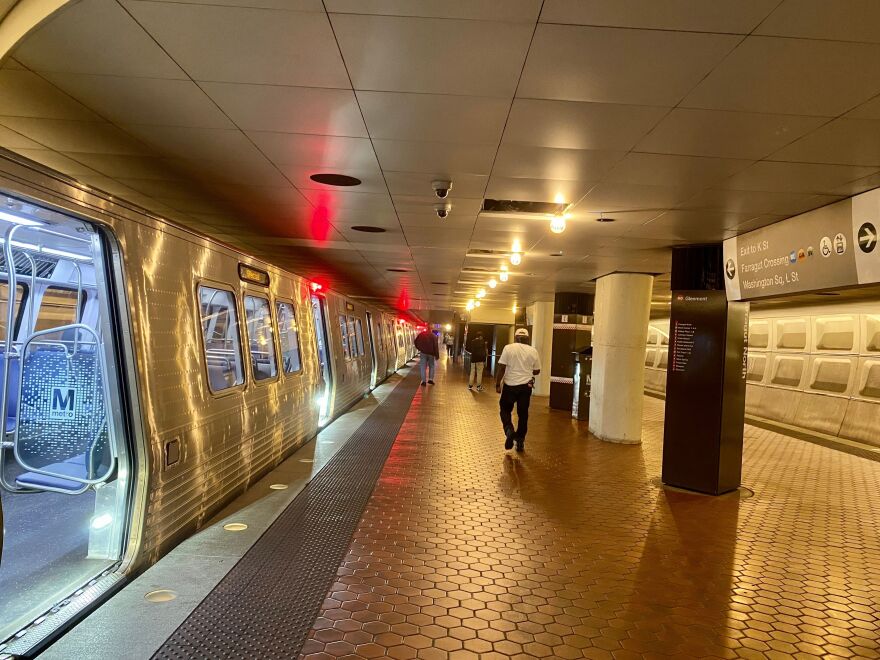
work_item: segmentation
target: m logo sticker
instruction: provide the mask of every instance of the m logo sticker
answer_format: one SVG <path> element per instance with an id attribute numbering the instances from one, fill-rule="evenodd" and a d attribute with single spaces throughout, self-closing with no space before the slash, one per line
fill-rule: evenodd
<path id="1" fill-rule="evenodd" d="M 77 402 L 76 389 L 67 387 L 52 387 L 51 405 L 49 417 L 50 420 L 73 420 L 75 416 Z"/>

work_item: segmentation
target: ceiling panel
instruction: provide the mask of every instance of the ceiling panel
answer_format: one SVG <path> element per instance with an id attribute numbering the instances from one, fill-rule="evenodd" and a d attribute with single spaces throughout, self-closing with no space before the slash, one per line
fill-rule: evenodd
<path id="1" fill-rule="evenodd" d="M 410 196 L 398 195 L 393 198 L 395 207 L 399 214 L 419 214 L 439 222 L 434 208 L 438 201 L 435 197 L 428 195 Z M 475 216 L 481 211 L 482 199 L 455 198 L 450 197 L 444 201 L 452 207 L 449 217 L 456 215 Z"/>
<path id="2" fill-rule="evenodd" d="M 46 73 L 45 77 L 54 84 L 112 122 L 138 124 L 198 127 L 203 128 L 234 128 L 233 124 L 207 95 L 193 81 L 153 78 L 137 78 L 117 76 L 64 73 Z"/>
<path id="3" fill-rule="evenodd" d="M 626 154 L 622 151 L 604 151 L 534 147 L 503 143 L 499 151 L 493 170 L 494 175 L 501 177 L 562 180 L 567 181 L 599 181 L 607 171 Z"/>
<path id="4" fill-rule="evenodd" d="M 748 167 L 752 160 L 728 159 L 641 153 L 630 153 L 622 160 L 604 177 L 603 182 L 669 186 L 692 189 L 701 189 L 712 185 Z"/>
<path id="5" fill-rule="evenodd" d="M 508 99 L 470 96 L 458 96 L 435 94 L 413 94 L 358 91 L 357 97 L 364 115 L 371 138 L 463 143 L 498 144 L 511 103 Z"/>
<path id="6" fill-rule="evenodd" d="M 436 178 L 429 174 L 408 172 L 384 171 L 386 181 L 392 196 L 421 196 L 433 194 L 432 181 Z M 488 181 L 488 176 L 482 175 L 454 173 L 447 175 L 452 184 L 449 200 L 454 200 L 471 198 L 481 200 Z M 435 203 L 442 203 L 440 199 L 435 197 Z"/>
<path id="7" fill-rule="evenodd" d="M 70 152 L 141 155 L 146 152 L 145 147 L 123 131 L 108 123 L 13 117 L 0 117 L 0 124 L 45 146 L 61 152 Z"/>
<path id="8" fill-rule="evenodd" d="M 784 0 L 779 6 L 756 30 L 757 34 L 775 35 L 814 39 L 867 42 L 880 43 L 880 32 L 876 29 L 880 22 L 880 4 L 872 0 Z"/>
<path id="9" fill-rule="evenodd" d="M 880 95 L 851 110 L 845 117 L 851 118 L 874 119 L 880 119 Z"/>
<path id="10" fill-rule="evenodd" d="M 124 178 L 165 180 L 172 180 L 178 177 L 179 173 L 166 161 L 158 158 L 148 157 L 106 154 L 75 153 L 69 155 L 81 163 L 102 174 L 113 177 Z"/>
<path id="11" fill-rule="evenodd" d="M 292 11 L 300 11 L 323 12 L 323 8 L 321 0 L 187 0 L 188 4 L 205 5 L 214 5 L 234 7 L 243 7 L 273 9 L 282 9 Z M 181 0 L 129 0 L 132 4 L 140 2 L 162 2 L 177 3 Z"/>
<path id="12" fill-rule="evenodd" d="M 474 225 L 476 218 L 476 214 L 456 213 L 454 209 L 447 218 L 441 220 L 432 213 L 417 213 L 399 212 L 399 224 L 407 228 L 414 227 L 419 227 L 429 229 L 443 229 L 449 232 L 459 233 L 464 232 L 469 236 L 470 232 Z"/>
<path id="13" fill-rule="evenodd" d="M 490 180 L 486 195 L 487 198 L 495 199 L 533 201 L 544 202 L 555 202 L 557 197 L 567 204 L 575 203 L 588 192 L 595 182 L 579 181 L 564 181 L 541 179 L 515 178 L 508 178 L 493 176 Z"/>
<path id="14" fill-rule="evenodd" d="M 100 121 L 101 117 L 97 116 L 94 112 L 41 77 L 33 72 L 0 68 L 0 115 L 88 121 Z"/>
<path id="15" fill-rule="evenodd" d="M 254 131 L 246 134 L 272 162 L 280 165 L 309 166 L 333 168 L 341 170 L 352 169 L 378 169 L 378 164 L 370 139 L 358 138 Z"/>
<path id="16" fill-rule="evenodd" d="M 762 214 L 772 214 L 793 215 L 837 201 L 840 197 L 795 193 L 709 189 L 696 195 L 679 206 L 684 209 L 694 209 L 699 208 L 720 210 L 725 212 L 757 215 Z"/>
<path id="17" fill-rule="evenodd" d="M 503 144 L 512 144 L 570 149 L 629 150 L 665 115 L 670 111 L 666 108 L 656 107 L 523 99 L 515 99 L 503 138 Z"/>
<path id="18" fill-rule="evenodd" d="M 173 3 L 135 2 L 126 1 L 125 5 L 135 17 L 190 76 L 197 81 L 227 82 L 324 87 L 349 88 L 349 81 L 326 15 L 322 13 L 300 12 Z"/>
<path id="19" fill-rule="evenodd" d="M 726 110 L 823 116 L 830 117 L 837 116 L 880 93 L 880 45 L 761 37 L 749 37 L 684 99 L 682 106 Z"/>
<path id="20" fill-rule="evenodd" d="M 730 214 L 714 211 L 689 211 L 675 210 L 664 213 L 643 226 L 639 227 L 636 233 L 641 238 L 655 238 L 696 242 L 715 242 L 728 238 L 733 235 L 732 228 L 753 216 L 740 214 Z"/>
<path id="21" fill-rule="evenodd" d="M 501 15 L 505 21 L 518 21 L 533 22 L 537 19 L 542 0 L 326 0 L 325 4 L 329 12 L 384 15 L 471 19 L 476 20 L 497 20 Z"/>
<path id="22" fill-rule="evenodd" d="M 332 14 L 331 21 L 355 89 L 369 90 L 508 97 L 513 95 L 533 30 L 530 24 L 422 18 L 408 18 L 346 14 Z"/>
<path id="23" fill-rule="evenodd" d="M 819 164 L 762 161 L 754 164 L 738 174 L 721 183 L 719 187 L 742 190 L 752 190 L 835 194 L 835 190 L 847 183 L 867 176 L 876 172 L 878 168 Z"/>
<path id="24" fill-rule="evenodd" d="M 188 160 L 231 161 L 247 158 L 266 160 L 241 131 L 221 129 L 206 129 L 190 127 L 157 126 L 137 125 L 125 125 L 124 129 L 134 137 L 161 153 Z"/>
<path id="25" fill-rule="evenodd" d="M 388 191 L 378 166 L 342 169 L 323 167 L 301 167 L 289 166 L 280 166 L 281 172 L 298 188 L 302 190 L 308 189 L 323 190 L 330 192 L 336 191 L 340 187 L 323 184 L 309 179 L 313 174 L 320 173 L 349 175 L 361 180 L 361 184 L 357 186 L 357 191 L 365 193 L 382 193 Z"/>
<path id="26" fill-rule="evenodd" d="M 590 211 L 595 212 L 669 208 L 687 199 L 693 191 L 685 189 L 666 186 L 655 186 L 620 183 L 600 183 L 591 189 L 589 193 L 577 204 L 576 209 L 580 211 Z"/>
<path id="27" fill-rule="evenodd" d="M 238 127 L 247 131 L 264 131 L 360 137 L 368 137 L 354 94 L 351 90 L 262 85 L 210 83 L 202 83 L 201 86 Z"/>
<path id="28" fill-rule="evenodd" d="M 428 173 L 443 177 L 452 172 L 461 172 L 471 174 L 488 175 L 496 152 L 496 147 L 492 145 L 477 144 L 409 141 L 374 140 L 373 144 L 381 166 L 386 170 Z"/>
<path id="29" fill-rule="evenodd" d="M 545 0 L 541 16 L 542 22 L 685 31 L 748 34 L 779 4 L 779 0 L 681 0 L 666 0 L 662 3 L 655 0 L 569 0 Z"/>
<path id="30" fill-rule="evenodd" d="M 521 97 L 627 104 L 674 106 L 733 49 L 740 40 L 738 36 L 664 31 L 556 25 L 541 24 L 537 29 L 517 93 Z"/>
<path id="31" fill-rule="evenodd" d="M 0 146 L 15 150 L 22 149 L 45 149 L 45 146 L 11 129 L 4 126 L 0 125 Z M 0 124 L 2 124 L 2 119 L 0 119 Z"/>
<path id="32" fill-rule="evenodd" d="M 880 120 L 851 119 L 841 118 L 828 123 L 812 133 L 775 152 L 769 157 L 773 160 L 844 164 L 867 166 L 880 166 Z"/>
<path id="33" fill-rule="evenodd" d="M 809 117 L 675 108 L 635 147 L 637 151 L 646 152 L 757 160 L 763 158 L 820 126 L 825 121 L 817 117 Z"/>
<path id="34" fill-rule="evenodd" d="M 360 213 L 394 214 L 395 210 L 390 197 L 387 193 L 383 194 L 340 191 L 310 190 L 303 190 L 302 194 L 311 204 L 328 207 L 331 219 L 337 213 L 348 211 Z"/>
<path id="35" fill-rule="evenodd" d="M 186 74 L 115 0 L 82 0 L 65 8 L 64 13 L 54 20 L 47 21 L 28 36 L 14 51 L 14 56 L 29 68 L 36 71 L 69 72 L 156 78 L 186 79 Z"/>
<path id="36" fill-rule="evenodd" d="M 54 151 L 45 149 L 14 148 L 15 152 L 36 162 L 68 175 L 76 177 L 80 175 L 98 175 L 99 173 L 83 164 L 76 159 L 84 154 L 74 154 L 73 158 L 64 155 Z M 2 135 L 0 135 L 0 145 L 6 146 L 2 140 Z"/>

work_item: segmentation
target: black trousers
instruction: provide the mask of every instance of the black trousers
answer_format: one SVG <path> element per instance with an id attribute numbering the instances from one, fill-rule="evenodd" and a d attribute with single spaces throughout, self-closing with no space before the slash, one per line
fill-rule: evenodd
<path id="1" fill-rule="evenodd" d="M 530 399 L 533 389 L 527 384 L 511 386 L 505 384 L 503 386 L 499 404 L 500 408 L 500 417 L 505 430 L 513 428 L 512 413 L 514 406 L 516 406 L 518 419 L 515 434 L 518 442 L 524 442 L 528 428 L 528 419 Z"/>

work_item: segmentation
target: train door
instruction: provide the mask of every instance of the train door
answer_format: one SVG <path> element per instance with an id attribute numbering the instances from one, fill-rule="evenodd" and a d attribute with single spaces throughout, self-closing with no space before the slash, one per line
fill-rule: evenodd
<path id="1" fill-rule="evenodd" d="M 377 381 L 377 377 L 378 359 L 374 334 L 373 321 L 371 312 L 367 311 L 366 316 L 368 336 L 370 347 L 371 363 L 372 361 L 371 374 L 370 389 L 375 388 Z"/>
<path id="2" fill-rule="evenodd" d="M 0 217 L 0 341 L 0 403 L 4 424 L 0 461 L 0 492 L 5 528 L 0 567 L 0 655 L 23 653 L 58 625 L 54 622 L 69 618 L 64 607 L 76 610 L 76 596 L 88 584 L 92 601 L 114 579 L 130 523 L 129 487 L 132 474 L 126 430 L 114 313 L 118 301 L 112 299 L 108 252 L 110 239 L 86 223 L 6 197 Z M 28 628 L 39 617 L 40 625 Z"/>
<path id="3" fill-rule="evenodd" d="M 330 366 L 329 344 L 327 332 L 325 302 L 323 298 L 314 295 L 311 297 L 317 352 L 320 368 L 321 381 L 319 385 L 318 403 L 319 409 L 319 426 L 324 426 L 332 414 L 332 372 Z"/>

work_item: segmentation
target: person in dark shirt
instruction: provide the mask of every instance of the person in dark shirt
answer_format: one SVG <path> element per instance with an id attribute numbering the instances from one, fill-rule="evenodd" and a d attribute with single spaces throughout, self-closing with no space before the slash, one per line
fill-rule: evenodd
<path id="1" fill-rule="evenodd" d="M 468 390 L 472 389 L 475 382 L 477 391 L 483 391 L 482 383 L 483 373 L 487 356 L 487 345 L 481 331 L 478 330 L 472 340 L 470 340 L 468 349 L 471 354 L 471 364 L 468 385 Z"/>
<path id="2" fill-rule="evenodd" d="M 414 340 L 414 345 L 420 353 L 420 360 L 419 365 L 421 377 L 421 386 L 428 384 L 434 385 L 433 379 L 435 368 L 435 360 L 439 359 L 439 347 L 438 338 L 430 331 L 426 329 L 419 333 Z"/>

